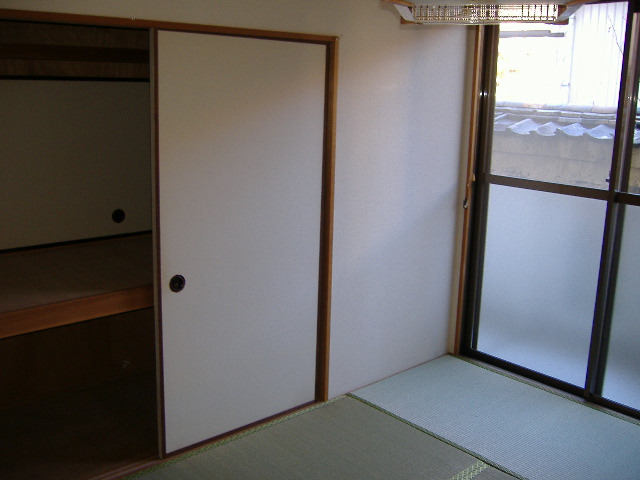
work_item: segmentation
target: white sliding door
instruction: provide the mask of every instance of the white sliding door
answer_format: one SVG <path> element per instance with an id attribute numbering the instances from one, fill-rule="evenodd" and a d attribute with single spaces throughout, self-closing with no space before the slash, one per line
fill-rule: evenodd
<path id="1" fill-rule="evenodd" d="M 321 45 L 258 39 L 162 31 L 158 35 L 158 56 L 159 212 L 162 345 L 166 452 L 171 452 L 314 400 L 315 383 L 325 71 L 325 47 Z M 184 289 L 176 293 L 169 288 L 175 274 L 185 277 Z"/>

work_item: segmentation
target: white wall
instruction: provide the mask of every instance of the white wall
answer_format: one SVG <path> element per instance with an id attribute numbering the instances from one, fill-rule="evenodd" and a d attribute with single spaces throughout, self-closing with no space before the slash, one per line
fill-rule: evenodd
<path id="1" fill-rule="evenodd" d="M 19 80 L 0 80 L 2 103 L 0 110 L 0 131 L 3 137 L 0 147 L 0 221 L 1 226 L 0 249 L 14 248 L 151 230 L 151 161 L 149 84 L 138 82 L 114 82 Z M 111 212 L 121 208 L 125 213 L 124 222 L 114 223 Z"/>
<path id="2" fill-rule="evenodd" d="M 459 171 L 462 159 L 467 29 L 459 26 L 439 27 L 402 26 L 394 7 L 377 0 L 319 0 L 314 2 L 295 0 L 181 0 L 122 0 L 102 1 L 70 0 L 0 0 L 0 7 L 186 22 L 321 34 L 340 35 L 332 321 L 331 342 L 330 396 L 341 394 L 443 354 L 447 349 L 452 289 L 454 282 Z"/>

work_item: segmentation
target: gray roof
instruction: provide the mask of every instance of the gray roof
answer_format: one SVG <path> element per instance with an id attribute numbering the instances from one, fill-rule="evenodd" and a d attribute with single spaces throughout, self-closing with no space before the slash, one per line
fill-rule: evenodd
<path id="1" fill-rule="evenodd" d="M 613 140 L 615 133 L 616 109 L 578 106 L 548 106 L 536 107 L 504 102 L 498 102 L 495 109 L 494 124 L 494 131 L 525 135 L 534 134 L 546 136 L 566 135 L 572 137 L 588 136 L 598 140 Z M 634 144 L 640 144 L 640 129 L 638 125 L 639 121 L 636 125 L 634 136 Z"/>

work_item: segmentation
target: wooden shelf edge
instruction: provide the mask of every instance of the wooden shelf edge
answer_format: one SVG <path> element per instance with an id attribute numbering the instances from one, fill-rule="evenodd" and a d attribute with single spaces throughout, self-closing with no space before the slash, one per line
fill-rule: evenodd
<path id="1" fill-rule="evenodd" d="M 0 339 L 46 329 L 118 314 L 154 306 L 153 289 L 151 285 L 138 287 L 55 303 L 0 314 Z"/>
<path id="2" fill-rule="evenodd" d="M 5 59 L 41 60 L 62 61 L 98 62 L 121 63 L 149 64 L 148 54 L 148 50 L 132 48 L 98 47 L 46 45 L 32 44 L 21 44 L 5 43 L 0 45 L 0 58 Z"/>

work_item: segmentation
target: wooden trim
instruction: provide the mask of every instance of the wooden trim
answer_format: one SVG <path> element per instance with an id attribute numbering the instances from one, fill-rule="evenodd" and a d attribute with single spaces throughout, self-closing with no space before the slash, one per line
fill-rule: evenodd
<path id="1" fill-rule="evenodd" d="M 74 24 L 142 29 L 156 29 L 188 32 L 193 33 L 208 33 L 213 34 L 285 41 L 322 44 L 329 44 L 335 41 L 335 36 L 298 33 L 292 32 L 219 26 L 151 20 L 146 20 L 134 18 L 124 18 L 48 12 L 7 9 L 0 9 L 0 18 L 7 20 L 50 22 Z"/>
<path id="2" fill-rule="evenodd" d="M 157 359 L 156 369 L 157 373 L 158 454 L 161 459 L 166 457 L 167 453 L 166 444 L 166 428 L 164 385 L 164 346 L 162 321 L 162 298 L 161 253 L 160 218 L 159 163 L 159 101 L 158 78 L 158 30 L 154 28 L 151 30 L 150 53 L 150 60 L 152 64 L 150 69 L 151 91 L 153 95 L 152 100 L 152 109 L 151 113 L 153 138 L 152 143 L 154 149 L 152 153 L 154 165 L 153 169 L 154 181 L 153 189 L 154 195 L 153 203 L 154 207 L 154 225 L 153 225 L 155 244 L 154 258 L 155 264 L 156 323 Z"/>
<path id="3" fill-rule="evenodd" d="M 565 2 L 564 6 L 567 7 L 572 6 L 585 4 L 590 3 L 594 3 L 597 1 L 595 0 L 570 0 L 566 2 Z"/>
<path id="4" fill-rule="evenodd" d="M 164 375 L 163 341 L 162 314 L 161 240 L 160 234 L 159 175 L 159 102 L 158 79 L 158 30 L 154 28 L 150 31 L 150 64 L 151 118 L 152 146 L 153 180 L 152 194 L 153 198 L 154 267 L 155 279 L 154 286 L 155 302 L 156 340 L 156 363 L 157 407 L 158 429 L 157 433 L 159 458 L 164 458 L 166 454 Z"/>
<path id="5" fill-rule="evenodd" d="M 408 7 L 410 8 L 414 6 L 414 4 L 408 1 L 404 0 L 383 0 L 383 2 L 392 4 L 397 5 Z"/>
<path id="6" fill-rule="evenodd" d="M 145 460 L 141 460 L 116 469 L 97 476 L 91 477 L 91 480 L 119 480 L 133 474 L 156 466 L 161 463 L 156 457 L 152 457 Z"/>
<path id="7" fill-rule="evenodd" d="M 6 59 L 70 61 L 93 62 L 126 63 L 145 64 L 149 64 L 148 51 L 144 49 L 129 48 L 97 47 L 58 45 L 16 44 L 0 44 L 0 59 Z"/>
<path id="8" fill-rule="evenodd" d="M 191 33 L 206 33 L 211 34 L 259 39 L 285 41 L 326 45 L 334 41 L 335 37 L 326 35 L 317 35 L 291 32 L 241 28 L 237 27 L 212 26 L 208 25 L 170 22 L 157 22 L 151 21 L 147 24 L 149 28 L 157 28 L 163 30 Z"/>
<path id="9" fill-rule="evenodd" d="M 4 338 L 84 321 L 154 306 L 153 291 L 151 286 L 132 288 L 114 292 L 76 299 L 9 312 L 0 314 L 0 338 Z"/>
<path id="10" fill-rule="evenodd" d="M 330 341 L 330 330 L 332 274 L 333 227 L 336 135 L 337 86 L 338 62 L 338 38 L 334 39 L 326 48 L 326 65 L 323 158 L 321 222 L 319 287 L 316 364 L 316 380 L 315 399 L 320 402 L 328 400 Z"/>
<path id="11" fill-rule="evenodd" d="M 467 168 L 465 188 L 465 197 L 463 203 L 463 225 L 458 291 L 453 354 L 460 354 L 460 349 L 462 337 L 462 329 L 465 299 L 470 246 L 471 213 L 473 205 L 473 189 L 475 182 L 476 160 L 477 155 L 480 95 L 480 81 L 483 67 L 484 27 L 475 26 L 475 37 L 473 67 L 471 86 L 470 125 L 467 156 Z"/>

